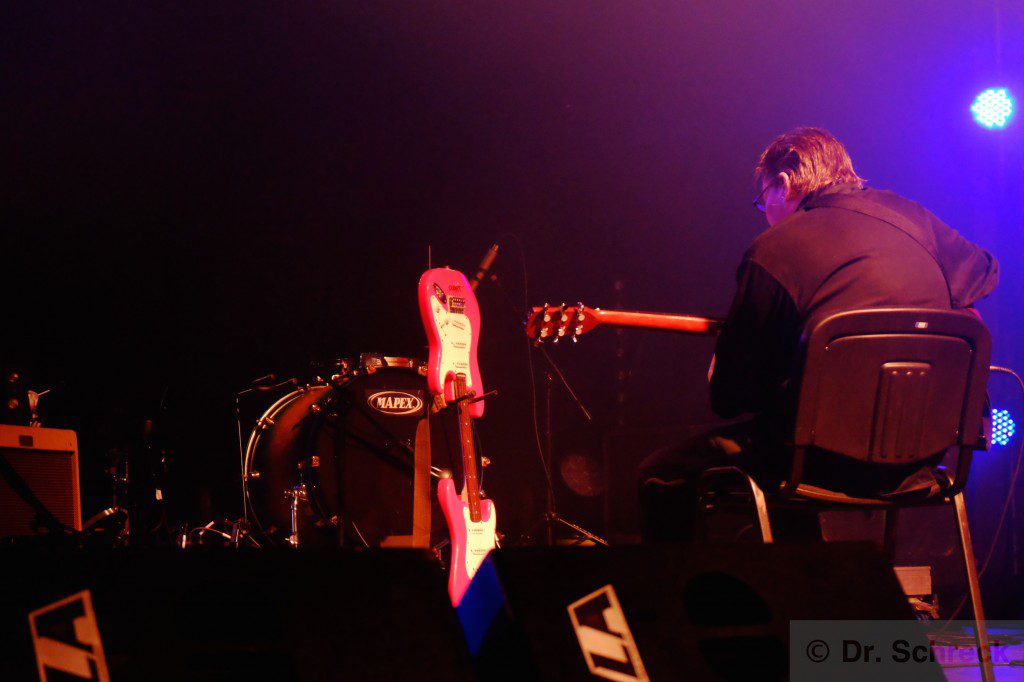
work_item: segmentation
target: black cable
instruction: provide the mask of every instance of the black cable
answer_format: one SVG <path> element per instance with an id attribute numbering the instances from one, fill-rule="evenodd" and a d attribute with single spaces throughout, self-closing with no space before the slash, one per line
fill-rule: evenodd
<path id="1" fill-rule="evenodd" d="M 525 343 L 528 368 L 530 378 L 531 400 L 531 410 L 534 434 L 537 451 L 543 469 L 547 491 L 553 504 L 555 500 L 550 464 L 545 454 L 540 435 L 535 366 L 534 368 L 532 347 L 529 337 L 524 334 L 523 338 Z M 518 251 L 523 281 L 523 304 L 521 309 L 524 315 L 529 309 L 528 284 L 528 275 L 524 247 L 520 238 L 514 233 L 507 233 L 501 236 L 501 240 L 509 238 L 515 242 Z"/>
<path id="2" fill-rule="evenodd" d="M 986 571 L 994 554 L 999 538 L 1004 527 L 1008 511 L 1011 505 L 1024 454 L 1024 433 L 1020 438 L 1020 443 L 1018 447 L 1016 460 L 1010 480 L 1007 493 L 994 535 L 984 559 L 978 571 L 978 577 L 979 581 Z M 1008 374 L 1016 380 L 1020 388 L 1022 400 L 1024 400 L 1024 380 L 1015 372 L 1008 368 L 997 366 L 990 366 L 990 372 Z M 952 614 L 947 620 L 943 629 L 956 619 L 966 604 L 969 595 L 965 594 Z"/>

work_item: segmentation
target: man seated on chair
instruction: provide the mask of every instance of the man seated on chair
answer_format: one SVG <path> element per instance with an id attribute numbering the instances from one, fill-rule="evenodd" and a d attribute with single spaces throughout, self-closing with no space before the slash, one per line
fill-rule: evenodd
<path id="1" fill-rule="evenodd" d="M 790 460 L 783 443 L 792 436 L 801 338 L 828 315 L 861 308 L 910 307 L 965 310 L 992 291 L 998 280 L 998 263 L 988 252 L 969 242 L 920 205 L 887 191 L 865 188 L 841 142 L 823 129 L 797 128 L 774 139 L 762 153 L 754 174 L 761 190 L 753 204 L 764 213 L 770 228 L 757 237 L 745 254 L 737 272 L 738 288 L 719 338 L 709 372 L 712 409 L 723 418 L 750 417 L 691 438 L 681 446 L 657 451 L 640 465 L 640 491 L 645 540 L 690 540 L 696 516 L 696 484 L 702 470 L 712 466 L 737 465 L 770 490 L 786 477 Z M 891 467 L 883 471 L 818 452 L 809 455 L 804 480 L 851 494 L 899 494 L 932 485 L 930 469 L 942 456 L 941 452 L 925 466 Z"/>

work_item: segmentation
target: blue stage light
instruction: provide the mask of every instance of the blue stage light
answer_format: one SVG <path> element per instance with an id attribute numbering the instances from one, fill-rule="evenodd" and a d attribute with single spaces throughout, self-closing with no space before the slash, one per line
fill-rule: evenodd
<path id="1" fill-rule="evenodd" d="M 1005 127 L 1009 122 L 1013 114 L 1014 106 L 1014 101 L 1006 88 L 990 88 L 980 93 L 976 98 L 971 108 L 975 121 L 980 125 L 989 129 L 1000 129 Z"/>
<path id="2" fill-rule="evenodd" d="M 992 441 L 996 444 L 1006 446 L 1015 433 L 1015 423 L 1008 410 L 1002 409 L 992 409 Z"/>

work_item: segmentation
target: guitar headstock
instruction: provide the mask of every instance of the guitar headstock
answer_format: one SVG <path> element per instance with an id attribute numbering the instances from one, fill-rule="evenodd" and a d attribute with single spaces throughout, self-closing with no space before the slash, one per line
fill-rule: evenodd
<path id="1" fill-rule="evenodd" d="M 599 309 L 586 308 L 581 301 L 575 305 L 571 306 L 564 303 L 559 306 L 553 306 L 546 303 L 542 306 L 532 308 L 526 327 L 526 334 L 537 343 L 550 342 L 556 344 L 567 337 L 574 343 L 578 341 L 578 337 L 590 331 L 599 324 Z"/>

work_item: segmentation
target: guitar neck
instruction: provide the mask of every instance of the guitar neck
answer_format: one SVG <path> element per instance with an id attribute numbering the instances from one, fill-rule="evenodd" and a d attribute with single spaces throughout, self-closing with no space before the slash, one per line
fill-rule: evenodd
<path id="1" fill-rule="evenodd" d="M 594 316 L 598 324 L 656 330 L 680 332 L 696 335 L 717 335 L 721 329 L 722 320 L 692 316 L 669 314 L 608 310 L 588 309 L 587 313 Z"/>
<path id="2" fill-rule="evenodd" d="M 468 401 L 460 400 L 457 405 L 461 451 L 465 483 L 464 491 L 471 521 L 480 523 L 481 517 L 479 483 L 471 418 Z M 455 379 L 455 394 L 457 399 L 467 395 L 466 376 L 458 373 Z"/>

